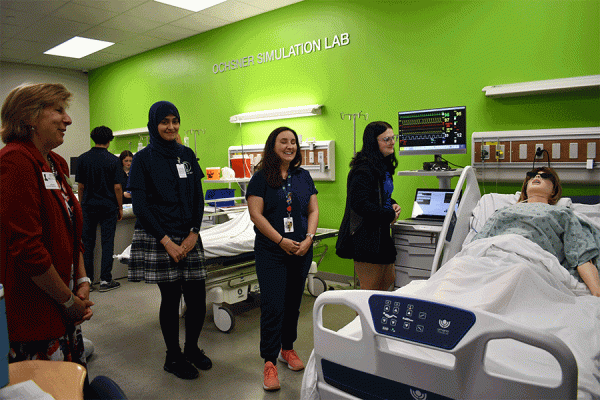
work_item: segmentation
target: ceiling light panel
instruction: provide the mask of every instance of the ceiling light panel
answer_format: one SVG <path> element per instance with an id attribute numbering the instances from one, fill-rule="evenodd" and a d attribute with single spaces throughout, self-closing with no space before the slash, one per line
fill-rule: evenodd
<path id="1" fill-rule="evenodd" d="M 197 12 L 211 7 L 217 4 L 225 2 L 227 0 L 154 0 L 157 2 L 185 9 L 190 11 Z"/>
<path id="2" fill-rule="evenodd" d="M 67 41 L 43 53 L 45 54 L 74 58 L 81 58 L 113 45 L 115 43 L 75 36 Z"/>

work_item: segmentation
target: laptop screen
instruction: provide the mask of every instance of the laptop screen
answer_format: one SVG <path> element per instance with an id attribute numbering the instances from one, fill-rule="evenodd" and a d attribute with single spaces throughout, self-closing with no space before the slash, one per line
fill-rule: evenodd
<path id="1" fill-rule="evenodd" d="M 412 218 L 438 219 L 443 220 L 447 213 L 451 199 L 455 189 L 417 189 L 413 206 L 412 214 Z M 458 201 L 456 205 L 456 211 L 458 208 Z"/>

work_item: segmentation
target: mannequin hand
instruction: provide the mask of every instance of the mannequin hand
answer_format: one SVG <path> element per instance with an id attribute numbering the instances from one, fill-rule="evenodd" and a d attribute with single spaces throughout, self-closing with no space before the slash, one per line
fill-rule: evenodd
<path id="1" fill-rule="evenodd" d="M 279 245 L 287 254 L 295 254 L 296 250 L 297 252 L 301 243 L 294 241 L 290 239 L 284 238 Z"/>

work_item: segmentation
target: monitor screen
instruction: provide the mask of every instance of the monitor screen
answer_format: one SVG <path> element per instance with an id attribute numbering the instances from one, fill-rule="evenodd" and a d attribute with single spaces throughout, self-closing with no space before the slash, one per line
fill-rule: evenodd
<path id="1" fill-rule="evenodd" d="M 398 116 L 399 122 L 398 136 L 399 150 L 399 155 L 421 155 L 462 154 L 466 153 L 466 106 L 399 112 Z"/>

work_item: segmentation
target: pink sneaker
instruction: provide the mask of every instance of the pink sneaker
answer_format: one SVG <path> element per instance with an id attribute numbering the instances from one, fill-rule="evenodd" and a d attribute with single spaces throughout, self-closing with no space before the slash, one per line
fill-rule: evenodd
<path id="1" fill-rule="evenodd" d="M 281 349 L 278 360 L 288 364 L 288 368 L 294 371 L 299 371 L 304 369 L 305 367 L 303 363 L 298 356 L 295 350 L 285 350 Z"/>
<path id="2" fill-rule="evenodd" d="M 264 372 L 264 379 L 263 388 L 268 391 L 274 391 L 280 389 L 280 384 L 278 379 L 278 375 L 277 368 L 271 361 L 265 363 Z"/>

